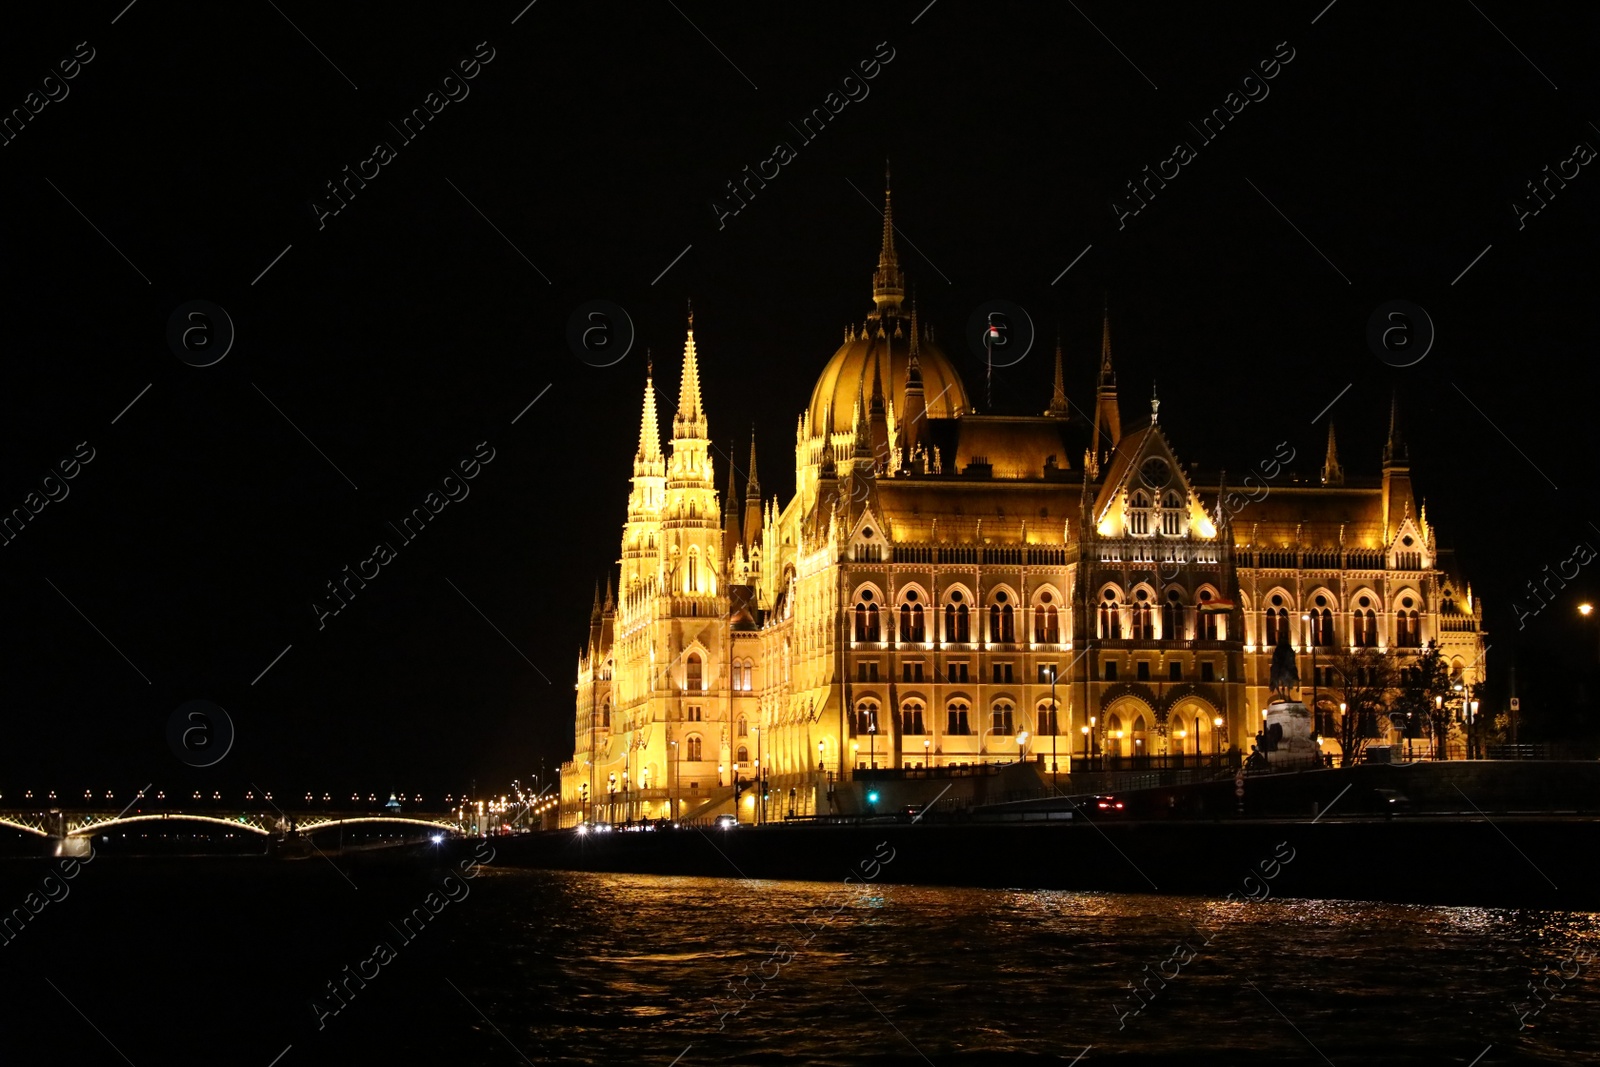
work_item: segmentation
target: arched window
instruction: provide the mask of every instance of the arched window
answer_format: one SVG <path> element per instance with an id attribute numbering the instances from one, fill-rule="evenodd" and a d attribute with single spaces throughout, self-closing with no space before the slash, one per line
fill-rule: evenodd
<path id="1" fill-rule="evenodd" d="M 1119 757 L 1123 755 L 1124 731 L 1122 721 L 1119 715 L 1113 714 L 1106 719 L 1106 751 L 1113 757 Z"/>
<path id="2" fill-rule="evenodd" d="M 1149 519 L 1149 512 L 1150 500 L 1141 492 L 1135 492 L 1130 500 L 1129 509 L 1129 531 L 1135 535 L 1146 535 L 1150 532 Z"/>
<path id="3" fill-rule="evenodd" d="M 1184 639 L 1183 626 L 1183 608 L 1179 590 L 1168 590 L 1166 603 L 1162 605 L 1161 628 L 1161 636 L 1164 641 L 1180 641 Z"/>
<path id="4" fill-rule="evenodd" d="M 1289 633 L 1288 624 L 1288 612 L 1281 595 L 1273 595 L 1271 599 L 1272 606 L 1267 609 L 1265 615 L 1265 636 L 1264 643 L 1269 646 L 1275 646 L 1281 642 L 1288 640 Z"/>
<path id="5" fill-rule="evenodd" d="M 972 733 L 969 719 L 970 705 L 962 700 L 952 700 L 947 705 L 947 722 L 946 735 L 968 735 Z"/>
<path id="6" fill-rule="evenodd" d="M 1311 632 L 1310 636 L 1312 644 L 1319 647 L 1334 645 L 1333 626 L 1333 616 L 1330 608 L 1326 606 L 1327 598 L 1319 594 L 1315 599 L 1315 605 L 1310 613 Z"/>
<path id="7" fill-rule="evenodd" d="M 1371 606 L 1371 599 L 1364 595 L 1358 598 L 1356 610 L 1352 613 L 1353 635 L 1353 644 L 1357 647 L 1376 647 L 1377 641 L 1376 615 Z"/>
<path id="8" fill-rule="evenodd" d="M 862 700 L 857 703 L 852 720 L 852 734 L 864 734 L 877 732 L 877 723 L 878 705 L 876 701 L 870 700 Z"/>
<path id="9" fill-rule="evenodd" d="M 855 623 L 855 640 L 859 642 L 876 642 L 881 640 L 880 614 L 873 590 L 865 589 L 860 592 L 854 609 Z"/>
<path id="10" fill-rule="evenodd" d="M 907 591 L 900 608 L 900 640 L 910 642 L 921 642 L 926 640 L 924 608 L 920 601 L 919 595 L 915 589 Z"/>
<path id="11" fill-rule="evenodd" d="M 740 738 L 748 736 L 749 732 L 748 720 L 742 716 L 738 719 L 737 726 L 737 734 Z"/>
<path id="12" fill-rule="evenodd" d="M 1135 602 L 1132 609 L 1133 623 L 1133 640 L 1148 641 L 1154 640 L 1153 609 L 1148 599 L 1147 590 L 1140 589 L 1135 592 Z"/>
<path id="13" fill-rule="evenodd" d="M 602 704 L 600 716 L 600 726 L 603 728 L 610 728 L 611 722 L 611 717 L 609 701 Z"/>
<path id="14" fill-rule="evenodd" d="M 1099 637 L 1109 639 L 1120 639 L 1122 635 L 1121 614 L 1117 604 L 1115 590 L 1106 589 L 1099 607 Z"/>
<path id="15" fill-rule="evenodd" d="M 1039 605 L 1035 610 L 1035 641 L 1039 643 L 1060 643 L 1059 610 L 1053 602 L 1052 594 L 1047 591 L 1039 594 Z"/>
<path id="16" fill-rule="evenodd" d="M 702 738 L 696 734 L 688 738 L 685 748 L 685 758 L 692 762 L 698 762 L 702 760 Z"/>
<path id="17" fill-rule="evenodd" d="M 693 691 L 703 690 L 703 667 L 701 658 L 698 653 L 690 653 L 685 661 L 686 675 L 686 689 Z"/>
<path id="18" fill-rule="evenodd" d="M 686 566 L 686 591 L 692 593 L 698 591 L 700 582 L 699 571 L 699 555 L 698 548 L 691 548 L 688 554 Z"/>
<path id="19" fill-rule="evenodd" d="M 1037 706 L 1036 711 L 1037 732 L 1041 735 L 1052 735 L 1059 734 L 1059 701 L 1053 709 L 1049 700 L 1045 700 Z"/>
<path id="20" fill-rule="evenodd" d="M 740 764 L 748 764 L 750 760 L 748 747 L 741 745 L 736 752 L 736 762 Z"/>
<path id="21" fill-rule="evenodd" d="M 917 700 L 907 700 L 902 703 L 900 722 L 900 731 L 902 735 L 920 735 L 926 733 L 924 717 L 924 706 L 922 702 Z"/>
<path id="22" fill-rule="evenodd" d="M 1169 536 L 1178 536 L 1182 534 L 1182 514 L 1183 502 L 1176 492 L 1169 491 L 1166 495 L 1163 503 L 1162 520 L 1162 534 Z"/>
<path id="23" fill-rule="evenodd" d="M 1014 643 L 1014 612 L 1010 603 L 997 603 L 990 604 L 989 638 L 993 643 Z M 998 598 L 1004 598 L 1007 594 L 999 593 Z"/>
<path id="24" fill-rule="evenodd" d="M 991 715 L 991 732 L 1008 735 L 1014 733 L 1014 705 L 1009 701 L 1002 700 L 994 702 Z"/>
<path id="25" fill-rule="evenodd" d="M 1419 614 L 1414 608 L 1414 601 L 1411 596 L 1402 597 L 1400 608 L 1396 614 L 1396 645 L 1403 647 L 1421 647 Z"/>
<path id="26" fill-rule="evenodd" d="M 969 609 L 960 591 L 951 592 L 950 601 L 945 604 L 945 641 L 955 643 L 970 643 L 970 616 Z"/>

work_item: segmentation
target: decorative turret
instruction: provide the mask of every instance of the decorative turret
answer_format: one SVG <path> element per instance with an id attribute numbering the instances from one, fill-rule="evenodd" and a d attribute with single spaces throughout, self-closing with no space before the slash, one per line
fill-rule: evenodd
<path id="1" fill-rule="evenodd" d="M 1326 455 L 1320 474 L 1322 484 L 1326 486 L 1340 486 L 1344 484 L 1344 473 L 1338 459 L 1334 424 L 1330 421 L 1328 432 Z"/>

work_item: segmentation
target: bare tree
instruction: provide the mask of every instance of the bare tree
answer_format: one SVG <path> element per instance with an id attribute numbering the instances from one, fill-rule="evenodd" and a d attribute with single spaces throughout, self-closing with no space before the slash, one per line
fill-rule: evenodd
<path id="1" fill-rule="evenodd" d="M 1333 655 L 1331 665 L 1344 709 L 1336 721 L 1334 732 L 1341 749 L 1340 766 L 1347 767 L 1357 763 L 1366 745 L 1383 734 L 1383 722 L 1398 681 L 1397 667 L 1392 654 L 1364 647 L 1339 651 Z"/>
<path id="2" fill-rule="evenodd" d="M 1430 639 L 1426 648 L 1405 666 L 1397 692 L 1391 706 L 1396 711 L 1407 716 L 1409 721 L 1426 726 L 1431 734 L 1436 759 L 1448 759 L 1448 741 L 1454 710 L 1449 701 L 1452 693 L 1447 664 L 1436 642 Z"/>

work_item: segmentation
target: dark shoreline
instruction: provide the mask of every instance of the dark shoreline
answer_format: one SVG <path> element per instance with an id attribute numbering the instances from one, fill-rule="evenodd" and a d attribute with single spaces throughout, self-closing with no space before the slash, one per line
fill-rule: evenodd
<path id="1" fill-rule="evenodd" d="M 1271 898 L 1336 899 L 1436 905 L 1514 907 L 1587 911 L 1600 909 L 1600 886 L 1590 859 L 1600 848 L 1600 818 L 1542 816 L 1460 817 L 1403 816 L 1391 819 L 1185 821 L 1097 820 L 1092 823 L 873 823 L 837 826 L 782 826 L 591 833 L 563 830 L 494 839 L 497 866 L 687 876 L 840 882 L 853 872 L 858 880 L 888 883 Z"/>

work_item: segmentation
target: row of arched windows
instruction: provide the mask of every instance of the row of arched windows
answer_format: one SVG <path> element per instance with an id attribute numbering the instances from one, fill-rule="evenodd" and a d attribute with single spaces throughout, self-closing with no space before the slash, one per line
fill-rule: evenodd
<path id="1" fill-rule="evenodd" d="M 1117 587 L 1104 588 L 1096 609 L 1097 633 L 1100 638 L 1116 640 L 1126 637 L 1136 641 L 1179 641 L 1189 639 L 1187 623 L 1190 607 L 1184 603 L 1182 592 L 1170 588 L 1159 611 L 1149 590 L 1141 587 L 1135 590 L 1131 601 L 1124 601 Z M 1206 610 L 1213 597 L 1211 589 L 1201 589 L 1198 598 L 1194 637 L 1200 640 L 1220 640 L 1225 637 L 1225 616 Z M 1158 616 L 1160 621 L 1159 635 L 1155 626 Z"/>
<path id="2" fill-rule="evenodd" d="M 870 588 L 858 591 L 852 614 L 852 631 L 855 642 L 880 642 L 884 640 L 884 624 L 875 593 Z M 972 612 L 961 590 L 952 590 L 944 606 L 943 639 L 949 643 L 970 643 L 972 639 Z M 989 607 L 989 640 L 996 643 L 1014 643 L 1017 639 L 1016 609 L 1005 591 L 998 591 Z M 909 590 L 899 609 L 899 640 L 913 642 L 928 641 L 927 613 L 916 590 Z M 1039 603 L 1033 611 L 1034 641 L 1042 643 L 1059 643 L 1061 639 L 1060 613 L 1049 591 L 1039 594 Z"/>
<path id="3" fill-rule="evenodd" d="M 1349 614 L 1349 639 L 1352 647 L 1377 647 L 1379 642 L 1378 625 L 1378 602 L 1374 596 L 1360 594 L 1354 598 Z M 1281 642 L 1297 643 L 1293 617 L 1285 594 L 1275 593 L 1270 596 L 1263 611 L 1263 644 L 1273 647 Z M 1328 647 L 1339 644 L 1331 597 L 1317 593 L 1305 614 L 1309 629 L 1307 636 L 1313 646 Z M 1395 644 L 1400 647 L 1421 647 L 1420 619 L 1416 599 L 1409 595 L 1401 595 L 1395 611 Z"/>
<path id="4" fill-rule="evenodd" d="M 856 703 L 849 715 L 851 733 L 856 736 L 882 732 L 879 722 L 880 705 L 876 700 L 865 698 Z M 909 698 L 901 702 L 897 723 L 901 735 L 923 735 L 927 733 L 926 705 L 921 699 Z M 946 703 L 945 734 L 955 736 L 972 735 L 971 703 L 961 698 L 953 698 Z M 1010 735 L 1015 733 L 1019 725 L 1014 702 L 1000 698 L 991 705 L 987 733 Z M 1047 700 L 1041 703 L 1035 712 L 1039 735 L 1058 733 L 1059 708 L 1052 710 Z"/>

